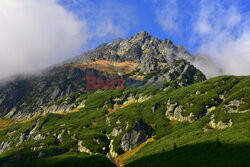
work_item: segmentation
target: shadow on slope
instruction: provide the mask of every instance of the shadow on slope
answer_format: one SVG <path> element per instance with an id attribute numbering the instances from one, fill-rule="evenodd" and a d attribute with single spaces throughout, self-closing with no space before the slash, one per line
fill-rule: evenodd
<path id="1" fill-rule="evenodd" d="M 7 167 L 23 167 L 21 166 L 30 167 L 68 167 L 72 166 L 83 167 L 116 167 L 116 165 L 114 164 L 108 159 L 103 155 L 90 155 L 83 153 L 66 153 L 56 156 L 54 156 L 45 158 L 37 159 L 33 156 L 33 158 L 31 154 L 29 158 L 26 157 L 25 159 L 21 158 L 17 160 L 11 160 L 0 163 L 0 166 Z"/>
<path id="2" fill-rule="evenodd" d="M 234 144 L 222 144 L 218 139 L 217 142 L 212 143 L 199 143 L 201 144 L 190 145 L 178 148 L 174 142 L 173 147 L 172 151 L 165 152 L 163 147 L 162 153 L 156 154 L 139 159 L 132 162 L 126 165 L 126 167 L 144 166 L 145 167 L 165 167 L 163 166 L 172 167 L 184 167 L 182 166 L 189 167 L 212 167 L 210 166 L 217 167 L 244 167 L 249 166 L 250 148 L 250 143 Z"/>

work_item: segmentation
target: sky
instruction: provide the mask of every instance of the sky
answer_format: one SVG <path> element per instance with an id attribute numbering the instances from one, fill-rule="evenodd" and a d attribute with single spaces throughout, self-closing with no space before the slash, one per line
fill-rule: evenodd
<path id="1" fill-rule="evenodd" d="M 192 54 L 200 54 L 205 55 L 223 70 L 224 74 L 237 75 L 250 75 L 250 2 L 243 0 L 234 1 L 232 0 L 191 0 L 193 1 L 182 0 L 73 0 L 0 0 L 0 64 L 0 78 L 20 73 L 27 73 L 48 67 L 52 65 L 80 54 L 89 49 L 93 49 L 104 42 L 110 42 L 119 37 L 124 38 L 128 38 L 140 31 L 145 30 L 155 37 L 161 39 L 171 39 L 175 45 L 182 45 Z M 210 76 L 217 76 L 210 66 L 205 68 L 204 63 L 197 66 Z"/>

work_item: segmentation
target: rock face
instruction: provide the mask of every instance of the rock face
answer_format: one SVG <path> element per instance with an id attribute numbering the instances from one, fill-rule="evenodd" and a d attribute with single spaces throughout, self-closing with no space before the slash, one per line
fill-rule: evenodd
<path id="1" fill-rule="evenodd" d="M 113 144 L 114 140 L 112 138 L 110 142 L 110 143 L 108 147 L 109 147 L 109 153 L 107 155 L 108 158 L 114 158 L 118 156 L 118 152 L 117 154 L 114 150 L 114 145 Z M 107 135 L 107 137 L 108 137 L 108 136 Z"/>
<path id="2" fill-rule="evenodd" d="M 165 112 L 165 116 L 170 120 L 178 121 L 182 122 L 183 121 L 193 122 L 194 120 L 194 116 L 191 112 L 189 116 L 183 116 L 182 113 L 183 111 L 181 106 L 177 106 L 179 105 L 177 103 L 171 104 L 170 105 L 170 101 L 169 99 L 167 106 L 167 111 Z"/>
<path id="3" fill-rule="evenodd" d="M 82 145 L 82 141 L 78 141 L 78 150 L 81 152 L 85 152 L 91 154 L 93 153 L 87 148 L 83 146 Z"/>
<path id="4" fill-rule="evenodd" d="M 125 40 L 119 39 L 107 44 L 103 44 L 94 50 L 88 52 L 76 58 L 73 62 L 91 61 L 95 61 L 101 59 L 121 62 L 130 61 L 144 65 L 145 70 L 150 71 L 154 70 L 154 66 L 159 62 L 164 62 L 169 63 L 173 62 L 173 60 L 181 57 L 187 60 L 191 60 L 192 56 L 188 52 L 188 51 L 181 46 L 176 46 L 168 39 L 162 40 L 152 37 L 149 33 L 145 31 L 141 31 L 130 38 Z"/>
<path id="5" fill-rule="evenodd" d="M 122 131 L 122 129 L 117 130 L 119 129 L 115 127 L 112 131 L 110 135 L 113 136 L 118 136 Z"/>
<path id="6" fill-rule="evenodd" d="M 159 103 L 155 103 L 153 107 L 151 108 L 153 113 L 155 112 L 160 105 Z"/>
<path id="7" fill-rule="evenodd" d="M 86 77 L 96 77 L 100 79 L 111 78 L 122 78 L 124 74 L 112 68 L 112 74 L 105 71 L 102 66 L 99 70 L 93 66 L 89 66 L 86 68 L 82 68 L 83 64 L 90 64 L 96 61 L 108 61 L 112 64 L 117 63 L 121 63 L 125 64 L 129 62 L 133 64 L 131 68 L 139 74 L 146 79 L 143 84 L 149 85 L 156 82 L 161 83 L 164 81 L 176 81 L 176 87 L 189 85 L 197 81 L 202 81 L 206 79 L 204 75 L 192 65 L 188 62 L 194 58 L 181 46 L 175 46 L 169 39 L 161 40 L 153 37 L 148 33 L 143 31 L 138 33 L 130 38 L 125 40 L 119 39 L 113 42 L 101 45 L 95 49 L 87 52 L 65 63 L 46 70 L 37 75 L 19 77 L 14 80 L 8 82 L 0 85 L 0 117 L 4 117 L 16 120 L 25 120 L 41 114 L 50 113 L 68 112 L 77 107 L 79 107 L 73 103 L 78 99 L 71 98 L 67 103 L 59 103 L 61 99 L 76 92 L 83 91 L 87 92 L 86 87 Z M 84 106 L 84 103 L 79 102 L 80 107 Z M 138 81 L 137 78 L 132 80 Z"/>
<path id="8" fill-rule="evenodd" d="M 225 122 L 219 121 L 217 124 L 213 118 L 209 123 L 210 126 L 215 129 L 224 129 L 232 126 L 233 123 L 231 119 L 230 119 L 228 123 L 223 123 Z"/>
<path id="9" fill-rule="evenodd" d="M 32 136 L 33 132 L 34 134 L 37 129 L 39 124 L 39 120 L 37 120 L 37 121 L 33 123 L 31 127 L 28 129 L 22 134 L 21 135 L 19 138 L 19 142 L 15 145 L 18 146 L 24 142 L 30 140 Z"/>
<path id="10" fill-rule="evenodd" d="M 122 151 L 127 151 L 131 150 L 135 148 L 141 144 L 146 141 L 150 134 L 147 129 L 149 129 L 148 125 L 144 124 L 141 120 L 137 122 L 134 128 L 130 130 L 126 133 L 124 135 L 121 140 L 120 147 L 124 150 Z"/>
<path id="11" fill-rule="evenodd" d="M 59 67 L 55 67 L 47 70 L 43 73 L 39 75 L 35 76 L 27 76 L 21 77 L 11 81 L 7 82 L 0 87 L 0 116 L 5 117 L 11 119 L 20 120 L 24 120 L 44 113 L 63 112 L 67 112 L 71 110 L 73 106 L 72 103 L 77 99 L 70 99 L 73 100 L 66 104 L 50 105 L 55 103 L 62 98 L 82 89 L 86 87 L 84 85 L 86 82 L 86 76 L 91 76 L 96 77 L 103 72 L 98 72 L 93 69 L 87 69 L 82 71 L 78 68 L 71 67 L 64 65 Z"/>
<path id="12" fill-rule="evenodd" d="M 143 74 L 154 72 L 154 78 L 148 77 L 147 75 L 147 79 L 151 79 L 148 83 L 153 82 L 161 82 L 164 80 L 171 81 L 176 79 L 183 80 L 179 83 L 182 87 L 190 84 L 196 79 L 201 78 L 201 80 L 206 80 L 205 76 L 202 74 L 199 76 L 194 76 L 198 70 L 188 62 L 192 61 L 193 57 L 189 53 L 188 51 L 181 46 L 176 46 L 168 39 L 162 40 L 152 37 L 147 31 L 142 31 L 128 39 L 124 40 L 120 39 L 110 43 L 101 45 L 94 50 L 88 52 L 76 58 L 73 62 L 76 63 L 81 63 L 84 61 L 93 62 L 99 60 L 106 60 L 114 62 L 133 62 L 138 64 L 137 68 L 139 73 L 145 73 Z M 181 58 L 184 61 L 176 61 Z"/>
<path id="13" fill-rule="evenodd" d="M 2 142 L 0 146 L 0 154 L 1 154 L 9 150 L 10 148 L 10 144 L 12 143 L 8 142 Z"/>
<path id="14" fill-rule="evenodd" d="M 39 134 L 35 136 L 34 139 L 35 140 L 41 140 L 46 138 L 40 134 Z"/>

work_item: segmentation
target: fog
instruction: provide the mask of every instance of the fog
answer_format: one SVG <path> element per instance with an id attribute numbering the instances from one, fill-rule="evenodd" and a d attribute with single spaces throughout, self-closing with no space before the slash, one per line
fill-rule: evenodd
<path id="1" fill-rule="evenodd" d="M 0 5 L 0 78 L 4 78 L 19 73 L 30 73 L 62 61 L 70 57 L 70 56 L 79 54 L 84 46 L 88 38 L 87 32 L 87 28 L 84 21 L 78 19 L 71 13 L 67 11 L 54 0 L 1 0 Z"/>

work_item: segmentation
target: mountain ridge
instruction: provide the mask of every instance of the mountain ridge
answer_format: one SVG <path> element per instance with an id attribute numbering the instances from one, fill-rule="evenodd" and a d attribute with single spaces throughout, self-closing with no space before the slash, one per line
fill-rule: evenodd
<path id="1" fill-rule="evenodd" d="M 189 62 L 193 57 L 181 47 L 174 46 L 170 40 L 159 40 L 142 31 L 126 40 L 119 39 L 107 44 L 101 45 L 94 50 L 88 52 L 74 60 L 47 70 L 41 75 L 20 77 L 0 87 L 0 130 L 0 166 L 83 166 L 152 166 L 162 166 L 169 165 L 182 166 L 188 164 L 195 166 L 209 166 L 212 162 L 213 166 L 247 166 L 250 152 L 249 148 L 250 80 L 250 76 L 223 76 L 207 79 L 202 72 Z M 131 80 L 131 86 L 126 82 L 118 89 L 105 89 L 101 86 L 97 89 L 87 89 L 88 76 L 100 80 L 94 84 L 99 84 L 109 79 Z M 238 148 L 242 150 L 239 154 Z"/>
<path id="2" fill-rule="evenodd" d="M 144 79 L 143 83 L 148 85 L 154 82 L 162 82 L 165 80 L 168 82 L 175 82 L 173 86 L 176 87 L 189 85 L 199 80 L 199 82 L 205 80 L 206 78 L 202 73 L 191 64 L 184 59 L 191 59 L 191 55 L 183 48 L 177 47 L 169 40 L 158 40 L 145 31 L 141 31 L 130 38 L 125 40 L 120 39 L 110 43 L 101 45 L 94 50 L 85 53 L 79 60 L 75 60 L 60 66 L 56 66 L 45 71 L 40 75 L 21 77 L 12 81 L 10 81 L 0 89 L 0 116 L 18 120 L 30 119 L 32 117 L 49 112 L 69 112 L 78 107 L 73 104 L 74 100 L 62 107 L 51 105 L 64 97 L 80 91 L 86 91 L 86 77 L 94 77 L 102 79 L 107 78 L 117 78 L 136 77 L 132 80 Z M 183 55 L 184 60 L 179 60 L 179 55 Z M 81 60 L 83 56 L 85 60 Z"/>

